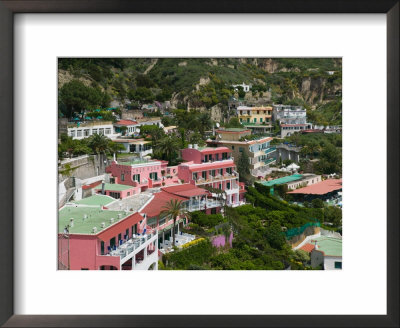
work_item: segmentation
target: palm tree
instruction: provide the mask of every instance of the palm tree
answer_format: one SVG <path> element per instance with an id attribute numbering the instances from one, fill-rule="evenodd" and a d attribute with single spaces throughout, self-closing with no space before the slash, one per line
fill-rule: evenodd
<path id="1" fill-rule="evenodd" d="M 104 155 L 109 149 L 109 138 L 105 137 L 107 136 L 96 134 L 95 134 L 89 137 L 89 139 L 88 146 L 97 154 L 103 153 Z"/>
<path id="2" fill-rule="evenodd" d="M 173 246 L 175 246 L 175 226 L 177 218 L 180 217 L 185 216 L 189 218 L 190 214 L 185 208 L 183 201 L 180 201 L 175 199 L 170 201 L 166 204 L 166 205 L 162 207 L 163 209 L 160 214 L 160 218 L 164 218 L 169 217 L 173 219 L 173 225 L 172 229 L 173 233 Z"/>
<path id="3" fill-rule="evenodd" d="M 155 148 L 155 152 L 161 155 L 162 158 L 167 160 L 169 161 L 169 165 L 172 165 L 172 160 L 177 157 L 176 156 L 176 155 L 179 150 L 179 144 L 178 140 L 174 137 L 170 136 L 167 136 L 159 141 Z"/>

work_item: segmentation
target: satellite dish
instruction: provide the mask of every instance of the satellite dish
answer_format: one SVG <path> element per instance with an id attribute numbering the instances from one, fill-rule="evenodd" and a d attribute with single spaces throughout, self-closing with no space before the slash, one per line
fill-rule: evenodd
<path id="1" fill-rule="evenodd" d="M 216 123 L 216 127 L 219 128 L 220 126 L 220 124 L 218 123 Z"/>

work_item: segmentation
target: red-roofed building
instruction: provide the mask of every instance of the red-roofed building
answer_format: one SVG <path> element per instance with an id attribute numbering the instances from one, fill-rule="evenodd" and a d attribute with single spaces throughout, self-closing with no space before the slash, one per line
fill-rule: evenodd
<path id="1" fill-rule="evenodd" d="M 290 194 L 298 197 L 296 198 L 301 198 L 308 201 L 314 199 L 314 198 L 329 199 L 337 195 L 338 192 L 342 191 L 342 179 L 328 179 L 322 181 L 318 183 L 294 190 L 287 192 Z"/>
<path id="2" fill-rule="evenodd" d="M 308 252 L 306 253 L 311 253 L 311 252 L 315 247 L 315 245 L 308 243 L 304 245 L 300 248 L 299 249 Z"/>
<path id="3" fill-rule="evenodd" d="M 116 133 L 120 133 L 123 135 L 131 135 L 136 133 L 139 126 L 137 121 L 131 120 L 120 120 L 115 123 L 114 124 L 114 129 Z"/>
<path id="4" fill-rule="evenodd" d="M 161 218 L 160 216 L 165 207 L 172 200 L 177 200 L 183 202 L 186 210 L 190 212 L 197 211 L 204 211 L 209 214 L 214 213 L 219 213 L 222 206 L 222 202 L 214 197 L 212 195 L 209 191 L 188 183 L 186 184 L 176 185 L 162 188 L 160 192 L 155 193 L 153 197 L 140 211 L 147 218 L 147 229 L 150 230 L 156 229 L 159 233 L 159 245 L 162 243 L 172 235 L 173 219 Z M 178 218 L 174 233 L 179 233 L 183 226 L 189 222 L 184 218 Z"/>

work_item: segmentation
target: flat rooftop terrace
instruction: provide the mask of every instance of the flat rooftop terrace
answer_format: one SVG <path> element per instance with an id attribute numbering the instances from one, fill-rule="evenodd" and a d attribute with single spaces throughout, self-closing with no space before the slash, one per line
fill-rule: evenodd
<path id="1" fill-rule="evenodd" d="M 342 239 L 338 238 L 323 236 L 313 239 L 317 241 L 318 250 L 325 252 L 325 256 L 342 256 Z"/>
<path id="2" fill-rule="evenodd" d="M 119 184 L 115 184 L 105 183 L 105 190 L 110 191 L 122 191 L 134 188 L 135 187 L 127 185 Z M 97 186 L 96 185 L 95 190 L 102 190 L 102 184 L 101 184 Z"/>
<path id="3" fill-rule="evenodd" d="M 117 200 L 109 196 L 103 195 L 92 195 L 92 196 L 85 198 L 82 199 L 78 201 L 77 201 L 72 202 L 76 204 L 85 205 L 104 206 L 113 202 Z"/>
<path id="4" fill-rule="evenodd" d="M 114 218 L 114 223 L 118 222 L 118 214 L 121 214 L 121 220 L 129 215 L 133 214 L 133 212 L 118 211 L 112 210 L 101 210 L 100 207 L 96 208 L 92 207 L 76 206 L 65 206 L 59 211 L 58 224 L 58 232 L 63 233 L 65 227 L 70 224 L 70 219 L 73 218 L 74 226 L 69 228 L 69 233 L 74 234 L 90 234 L 94 235 L 112 225 L 109 219 Z M 95 233 L 92 232 L 93 227 L 97 227 L 97 232 Z M 101 225 L 103 221 L 106 227 L 102 228 Z M 86 214 L 87 218 L 83 219 Z"/>

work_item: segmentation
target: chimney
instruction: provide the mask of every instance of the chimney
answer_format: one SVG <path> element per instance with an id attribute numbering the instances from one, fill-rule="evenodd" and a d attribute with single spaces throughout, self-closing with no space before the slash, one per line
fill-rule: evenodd
<path id="1" fill-rule="evenodd" d="M 110 224 L 113 224 L 114 222 L 114 218 L 111 218 L 110 220 Z"/>
<path id="2" fill-rule="evenodd" d="M 113 161 L 117 162 L 116 161 L 116 155 L 114 151 L 113 156 Z"/>
<path id="3" fill-rule="evenodd" d="M 105 222 L 102 222 L 101 224 L 101 228 L 104 228 L 105 226 Z"/>
<path id="4" fill-rule="evenodd" d="M 97 227 L 93 227 L 92 232 L 92 233 L 96 233 L 97 231 Z"/>
<path id="5" fill-rule="evenodd" d="M 198 144 L 194 144 L 193 147 L 194 145 L 194 149 L 198 149 Z"/>
<path id="6" fill-rule="evenodd" d="M 105 183 L 103 179 L 102 182 L 102 195 L 105 195 Z"/>
<path id="7" fill-rule="evenodd" d="M 190 149 L 194 148 L 193 147 L 192 144 L 189 144 L 188 147 Z"/>

